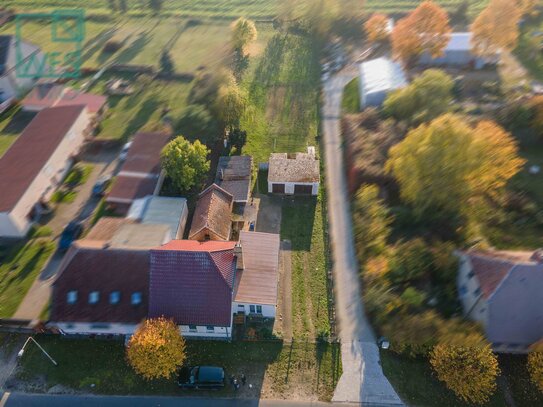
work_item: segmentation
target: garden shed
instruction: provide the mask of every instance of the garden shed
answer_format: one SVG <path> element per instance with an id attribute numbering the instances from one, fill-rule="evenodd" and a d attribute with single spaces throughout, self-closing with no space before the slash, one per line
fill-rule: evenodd
<path id="1" fill-rule="evenodd" d="M 407 85 L 407 80 L 404 71 L 400 64 L 387 58 L 382 57 L 361 63 L 359 66 L 360 82 L 360 104 L 361 108 L 372 106 L 378 107 L 382 105 L 387 95 L 392 91 L 403 87 Z"/>

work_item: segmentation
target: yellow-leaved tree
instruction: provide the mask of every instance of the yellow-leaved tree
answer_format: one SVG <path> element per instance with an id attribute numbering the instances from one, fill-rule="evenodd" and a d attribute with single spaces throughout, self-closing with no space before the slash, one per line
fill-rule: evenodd
<path id="1" fill-rule="evenodd" d="M 249 44 L 257 39 L 257 30 L 255 25 L 253 21 L 241 17 L 233 23 L 231 27 L 232 33 L 232 45 L 234 49 L 244 52 Z"/>
<path id="2" fill-rule="evenodd" d="M 392 48 L 394 56 L 402 61 L 405 65 L 409 65 L 416 61 L 422 54 L 426 52 L 433 57 L 441 56 L 450 39 L 450 34 L 452 30 L 449 24 L 449 18 L 447 12 L 432 1 L 424 1 L 411 13 L 398 21 L 391 34 Z"/>
<path id="3" fill-rule="evenodd" d="M 517 0 L 517 3 L 522 15 L 530 16 L 536 14 L 537 10 L 537 6 L 540 4 L 540 0 Z"/>
<path id="4" fill-rule="evenodd" d="M 483 404 L 488 401 L 490 397 L 495 391 L 497 387 L 496 380 L 500 372 L 497 359 L 488 343 L 483 345 L 469 346 L 472 341 L 468 341 L 468 345 L 458 345 L 446 343 L 441 343 L 435 346 L 430 353 L 430 363 L 439 380 L 444 382 L 446 386 L 456 394 L 456 396 L 465 402 L 476 404 Z M 481 337 L 476 340 L 480 341 Z"/>
<path id="5" fill-rule="evenodd" d="M 159 318 L 146 320 L 139 326 L 127 345 L 126 353 L 126 357 L 129 364 L 138 374 L 149 380 L 171 377 L 183 363 L 186 357 L 185 348 L 185 340 L 181 335 L 178 328 L 172 320 L 161 317 Z"/>
<path id="6" fill-rule="evenodd" d="M 519 35 L 518 22 L 521 16 L 521 11 L 516 2 L 509 0 L 491 0 L 487 7 L 481 12 L 472 25 L 471 29 L 473 36 L 471 41 L 474 52 L 481 56 L 492 56 L 501 51 L 511 51 L 516 47 Z"/>
<path id="7" fill-rule="evenodd" d="M 451 114 L 445 114 L 410 131 L 404 140 L 390 149 L 386 169 L 393 174 L 399 184 L 402 199 L 411 204 L 419 216 L 430 210 L 435 213 L 449 214 L 458 214 L 469 207 L 470 198 L 495 197 L 507 181 L 519 171 L 524 164 L 524 160 L 518 157 L 518 150 L 512 136 L 495 123 L 488 121 L 482 121 L 474 128 L 465 122 L 462 116 Z"/>
<path id="8" fill-rule="evenodd" d="M 366 34 L 367 38 L 369 42 L 378 42 L 386 40 L 389 36 L 388 21 L 389 20 L 387 16 L 383 14 L 376 13 L 371 16 L 364 24 L 364 30 Z"/>
<path id="9" fill-rule="evenodd" d="M 543 393 L 543 339 L 531 347 L 531 351 L 528 356 L 528 370 L 532 381 L 538 388 Z"/>

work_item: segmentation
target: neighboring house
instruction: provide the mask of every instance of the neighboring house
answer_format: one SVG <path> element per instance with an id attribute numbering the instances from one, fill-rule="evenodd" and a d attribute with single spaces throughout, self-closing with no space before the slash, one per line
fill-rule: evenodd
<path id="1" fill-rule="evenodd" d="M 151 251 L 149 316 L 173 318 L 180 327 L 181 333 L 188 338 L 203 338 L 230 339 L 232 334 L 233 313 L 257 314 L 273 319 L 276 314 L 279 244 L 279 235 L 251 232 L 242 232 L 240 243 L 215 241 L 198 242 L 189 240 L 177 240 Z"/>
<path id="2" fill-rule="evenodd" d="M 400 64 L 387 58 L 383 57 L 363 62 L 359 66 L 359 79 L 360 105 L 362 109 L 369 106 L 380 107 L 383 103 L 389 93 L 397 89 L 405 87 L 408 83 L 403 69 Z"/>
<path id="3" fill-rule="evenodd" d="M 17 139 L 0 159 L 0 237 L 24 237 L 35 219 L 40 215 L 41 204 L 47 201 L 66 175 L 72 165 L 73 157 L 77 155 L 88 131 L 90 121 L 89 116 L 84 106 L 61 107 L 48 108 L 38 113 Z"/>
<path id="4" fill-rule="evenodd" d="M 190 240 L 204 241 L 209 240 L 218 240 L 227 241 L 231 238 L 232 224 L 232 218 L 233 196 L 216 184 L 212 184 L 199 195 L 192 221 L 189 237 Z"/>
<path id="5" fill-rule="evenodd" d="M 423 65 L 427 65 L 438 66 L 442 65 L 451 66 L 472 66 L 477 69 L 482 68 L 487 62 L 486 58 L 479 57 L 473 54 L 472 51 L 471 39 L 472 35 L 470 32 L 457 32 L 451 34 L 450 39 L 441 56 L 433 58 L 430 54 L 426 53 L 421 56 L 419 63 Z"/>
<path id="6" fill-rule="evenodd" d="M 80 92 L 64 86 L 56 84 L 39 84 L 33 88 L 31 92 L 23 99 L 21 103 L 24 111 L 38 112 L 48 107 L 62 106 L 85 105 L 89 113 L 94 116 L 99 116 L 103 113 L 107 106 L 107 97 L 93 94 Z"/>
<path id="7" fill-rule="evenodd" d="M 135 220 L 143 224 L 164 224 L 169 226 L 170 230 L 170 240 L 178 239 L 182 239 L 184 232 L 188 216 L 188 208 L 186 198 L 181 198 L 154 196 L 147 196 L 147 197 L 135 200 L 128 211 L 127 218 Z"/>
<path id="8" fill-rule="evenodd" d="M 272 153 L 270 156 L 268 170 L 268 193 L 310 195 L 317 196 L 320 182 L 320 174 L 319 161 L 315 156 L 315 147 L 308 147 L 308 153 L 296 153 L 292 154 L 282 153 Z"/>
<path id="9" fill-rule="evenodd" d="M 149 250 L 123 249 L 99 249 L 85 246 L 81 241 L 73 244 L 63 260 L 53 286 L 50 320 L 48 326 L 60 329 L 63 334 L 132 334 L 140 322 L 148 316 L 149 269 Z"/>
<path id="10" fill-rule="evenodd" d="M 219 161 L 216 174 L 215 183 L 233 196 L 234 203 L 239 204 L 243 204 L 247 203 L 250 195 L 252 168 L 252 156 L 224 156 L 219 158 Z"/>
<path id="11" fill-rule="evenodd" d="M 45 57 L 38 46 L 32 44 L 21 40 L 17 48 L 15 35 L 0 35 L 0 112 L 4 110 L 17 98 L 21 97 L 25 93 L 32 88 L 39 78 L 27 78 L 20 74 L 25 64 L 33 61 L 41 63 Z"/>
<path id="12" fill-rule="evenodd" d="M 122 218 L 102 217 L 81 241 L 88 247 L 103 248 L 133 248 L 148 249 L 162 245 L 172 240 L 172 234 L 170 225 L 166 224 L 143 224 L 134 222 L 132 219 Z"/>
<path id="13" fill-rule="evenodd" d="M 457 281 L 460 300 L 466 317 L 482 324 L 487 338 L 493 345 L 494 351 L 513 353 L 527 352 L 528 347 L 543 337 L 543 263 L 539 252 L 473 251 L 459 253 L 460 265 Z"/>
<path id="14" fill-rule="evenodd" d="M 157 195 L 161 188 L 164 176 L 161 169 L 160 156 L 161 151 L 170 139 L 170 134 L 164 133 L 138 133 L 134 137 L 125 161 L 122 166 L 120 171 L 115 178 L 111 189 L 106 198 L 106 203 L 113 207 L 118 214 L 125 215 L 128 211 L 132 203 L 137 199 L 143 198 L 149 195 Z"/>

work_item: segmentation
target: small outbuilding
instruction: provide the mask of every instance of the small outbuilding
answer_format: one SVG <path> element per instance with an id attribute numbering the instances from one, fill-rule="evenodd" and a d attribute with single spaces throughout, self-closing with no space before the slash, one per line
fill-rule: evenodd
<path id="1" fill-rule="evenodd" d="M 320 182 L 319 160 L 315 157 L 315 147 L 309 146 L 307 153 L 296 153 L 292 154 L 282 153 L 273 153 L 270 155 L 268 171 L 268 192 L 271 193 L 292 195 L 293 194 L 317 196 Z"/>
<path id="2" fill-rule="evenodd" d="M 213 184 L 200 193 L 195 209 L 189 234 L 189 240 L 205 241 L 212 240 L 227 241 L 231 239 L 232 225 L 232 219 L 233 197 L 231 194 L 216 184 Z"/>
<path id="3" fill-rule="evenodd" d="M 481 69 L 488 61 L 484 58 L 476 56 L 472 51 L 472 46 L 471 42 L 472 34 L 469 32 L 457 32 L 451 34 L 449 42 L 444 50 L 443 55 L 435 58 L 432 58 L 430 54 L 426 53 L 422 55 L 419 61 L 420 65 L 441 66 L 472 66 L 477 69 Z"/>
<path id="4" fill-rule="evenodd" d="M 382 57 L 361 63 L 359 66 L 359 80 L 360 102 L 361 108 L 372 106 L 377 107 L 381 106 L 388 94 L 394 90 L 405 87 L 408 83 L 403 69 L 400 64 L 387 58 Z"/>

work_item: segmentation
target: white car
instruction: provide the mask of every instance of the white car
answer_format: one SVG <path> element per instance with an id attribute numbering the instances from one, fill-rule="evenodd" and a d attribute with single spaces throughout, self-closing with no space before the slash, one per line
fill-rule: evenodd
<path id="1" fill-rule="evenodd" d="M 127 157 L 128 152 L 132 144 L 132 141 L 128 142 L 123 146 L 123 147 L 119 155 L 119 159 L 120 161 L 124 161 Z"/>

